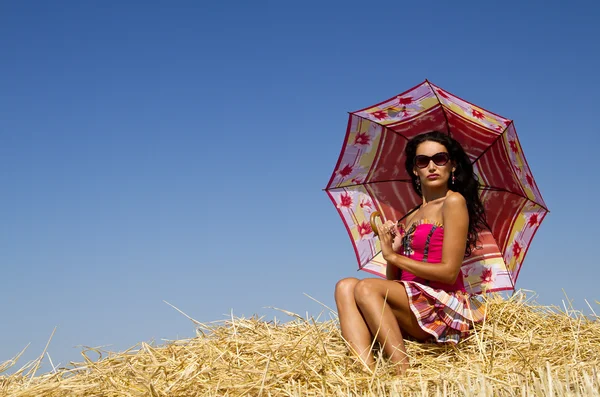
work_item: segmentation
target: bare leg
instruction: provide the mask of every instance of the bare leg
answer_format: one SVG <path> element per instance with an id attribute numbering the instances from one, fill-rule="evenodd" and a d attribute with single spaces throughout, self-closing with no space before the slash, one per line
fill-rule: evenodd
<path id="1" fill-rule="evenodd" d="M 372 335 L 366 322 L 358 308 L 355 299 L 355 288 L 359 281 L 357 278 L 346 278 L 341 280 L 336 284 L 335 291 L 335 297 L 342 335 L 363 362 L 372 370 L 375 368 L 375 361 L 371 349 Z"/>
<path id="2" fill-rule="evenodd" d="M 420 340 L 426 340 L 430 335 L 421 329 L 414 315 L 410 309 L 407 293 L 403 285 L 393 281 L 377 279 L 365 279 L 358 282 L 354 289 L 355 301 L 367 324 L 372 334 L 377 335 L 377 339 L 383 347 L 385 352 L 393 363 L 399 364 L 399 373 L 404 373 L 409 366 L 402 331 Z"/>

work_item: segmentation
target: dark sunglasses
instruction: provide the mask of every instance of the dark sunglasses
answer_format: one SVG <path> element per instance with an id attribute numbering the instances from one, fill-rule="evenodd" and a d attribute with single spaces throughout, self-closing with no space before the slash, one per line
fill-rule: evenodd
<path id="1" fill-rule="evenodd" d="M 415 156 L 414 164 L 419 168 L 423 168 L 427 167 L 432 160 L 437 166 L 442 166 L 448 163 L 450 157 L 448 152 L 439 152 L 430 157 L 431 156 L 419 155 Z"/>

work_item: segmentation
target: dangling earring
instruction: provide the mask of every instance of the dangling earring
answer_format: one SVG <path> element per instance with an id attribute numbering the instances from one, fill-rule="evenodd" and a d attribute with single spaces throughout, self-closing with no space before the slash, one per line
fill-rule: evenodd
<path id="1" fill-rule="evenodd" d="M 456 177 L 455 179 L 454 171 L 452 171 L 451 176 L 451 184 L 454 185 L 455 183 Z"/>
<path id="2" fill-rule="evenodd" d="M 415 180 L 416 186 L 418 191 L 420 192 L 421 190 L 421 186 L 420 179 L 417 177 Z"/>

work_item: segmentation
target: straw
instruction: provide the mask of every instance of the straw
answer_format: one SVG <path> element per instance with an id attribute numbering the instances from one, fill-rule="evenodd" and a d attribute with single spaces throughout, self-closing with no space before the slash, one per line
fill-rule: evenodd
<path id="1" fill-rule="evenodd" d="M 565 395 L 600 396 L 600 321 L 596 315 L 587 316 L 565 303 L 563 308 L 538 305 L 522 291 L 507 299 L 495 295 L 484 298 L 487 312 L 486 322 L 475 325 L 475 331 L 457 346 L 405 341 L 411 365 L 405 376 L 397 376 L 394 366 L 379 353 L 381 349 L 377 345 L 377 367 L 372 374 L 350 350 L 340 333 L 337 317 L 324 321 L 319 321 L 282 310 L 293 317 L 289 322 L 266 321 L 258 317 L 242 318 L 231 316 L 223 321 L 203 324 L 187 316 L 198 328 L 197 336 L 189 339 L 166 341 L 161 345 L 141 343 L 124 352 L 116 353 L 94 348 L 82 352 L 85 361 L 60 368 L 53 367 L 50 373 L 35 375 L 41 359 L 10 375 L 0 375 L 0 396 L 30 397 L 39 396 L 257 396 L 446 396 L 454 395 L 477 396 Z M 0 365 L 3 374 L 15 364 L 22 352 L 14 359 Z M 85 354 L 92 350 L 103 357 L 94 362 Z"/>

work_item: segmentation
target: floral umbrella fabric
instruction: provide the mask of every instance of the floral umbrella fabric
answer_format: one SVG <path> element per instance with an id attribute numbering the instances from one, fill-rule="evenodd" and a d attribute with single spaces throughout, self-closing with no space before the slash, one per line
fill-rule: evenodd
<path id="1" fill-rule="evenodd" d="M 467 289 L 473 293 L 513 290 L 529 246 L 548 210 L 533 177 L 522 150 L 512 121 L 469 103 L 429 82 L 425 81 L 408 91 L 373 106 L 350 113 L 344 144 L 334 171 L 325 190 L 339 213 L 351 239 L 360 269 L 384 277 L 386 264 L 381 255 L 379 241 L 374 234 L 370 224 L 370 215 L 378 210 L 386 220 L 399 220 L 420 203 L 420 198 L 414 192 L 404 166 L 406 144 L 409 139 L 419 134 L 434 130 L 447 133 L 460 142 L 470 158 L 481 185 L 480 192 L 490 230 L 481 233 L 477 251 L 463 261 L 462 273 Z"/>

